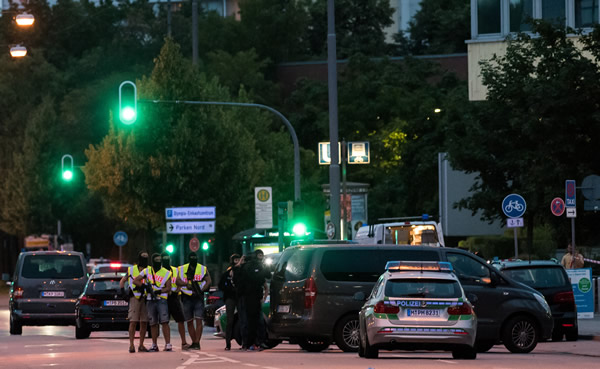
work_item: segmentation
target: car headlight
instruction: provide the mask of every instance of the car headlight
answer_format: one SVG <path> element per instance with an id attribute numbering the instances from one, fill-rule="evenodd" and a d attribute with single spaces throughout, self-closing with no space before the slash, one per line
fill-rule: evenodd
<path id="1" fill-rule="evenodd" d="M 549 305 L 542 294 L 533 293 L 533 295 L 540 304 L 548 314 L 551 314 L 551 311 Z"/>

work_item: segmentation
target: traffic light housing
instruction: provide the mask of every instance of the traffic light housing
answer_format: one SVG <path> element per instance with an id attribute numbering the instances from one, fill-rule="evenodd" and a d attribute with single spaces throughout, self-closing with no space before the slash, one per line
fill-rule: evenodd
<path id="1" fill-rule="evenodd" d="M 67 182 L 69 182 L 73 179 L 74 171 L 73 158 L 72 156 L 67 154 L 68 155 L 63 155 L 63 156 L 61 160 L 61 167 L 62 179 Z M 67 159 L 67 163 L 65 163 L 65 159 Z"/>
<path id="2" fill-rule="evenodd" d="M 166 245 L 165 250 L 167 253 L 172 254 L 174 253 L 175 249 L 174 244 L 170 243 Z"/>
<path id="3" fill-rule="evenodd" d="M 209 252 L 213 243 L 213 239 L 212 238 L 208 238 L 202 242 L 201 247 L 204 252 Z"/>
<path id="4" fill-rule="evenodd" d="M 137 89 L 135 83 L 129 81 L 125 81 L 120 84 L 119 89 L 119 118 L 121 122 L 127 125 L 133 124 L 137 119 Z"/>

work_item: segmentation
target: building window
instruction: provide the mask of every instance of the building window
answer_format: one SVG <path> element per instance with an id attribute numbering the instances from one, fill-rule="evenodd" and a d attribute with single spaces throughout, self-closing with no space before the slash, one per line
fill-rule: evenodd
<path id="1" fill-rule="evenodd" d="M 478 34 L 497 34 L 501 33 L 501 5 L 500 7 L 501 0 L 477 0 L 477 8 Z"/>
<path id="2" fill-rule="evenodd" d="M 565 0 L 542 0 L 542 19 L 549 21 L 556 24 L 565 24 L 566 14 L 565 4 Z"/>
<path id="3" fill-rule="evenodd" d="M 575 27 L 578 28 L 592 27 L 594 23 L 598 23 L 598 0 L 575 0 Z"/>
<path id="4" fill-rule="evenodd" d="M 531 30 L 531 25 L 527 21 L 531 18 L 533 18 L 533 0 L 510 0 L 509 5 L 510 9 L 509 13 L 510 19 L 510 32 L 522 32 Z"/>

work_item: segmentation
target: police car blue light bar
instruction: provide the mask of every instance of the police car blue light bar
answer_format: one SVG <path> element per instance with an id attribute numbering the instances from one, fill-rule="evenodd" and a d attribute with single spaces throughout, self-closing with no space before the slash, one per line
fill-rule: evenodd
<path id="1" fill-rule="evenodd" d="M 420 272 L 428 271 L 449 272 L 453 272 L 452 264 L 448 262 L 424 261 L 419 262 L 411 261 L 388 261 L 386 264 L 386 270 L 394 272 L 399 271 L 422 271 Z"/>

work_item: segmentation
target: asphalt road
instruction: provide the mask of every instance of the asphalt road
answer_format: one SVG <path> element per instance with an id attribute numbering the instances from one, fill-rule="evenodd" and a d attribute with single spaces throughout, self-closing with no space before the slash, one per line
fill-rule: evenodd
<path id="1" fill-rule="evenodd" d="M 224 351 L 224 340 L 213 336 L 214 329 L 205 328 L 201 351 L 180 351 L 181 342 L 174 323 L 171 328 L 175 350 L 171 352 L 141 353 L 128 354 L 128 341 L 126 332 L 94 332 L 89 339 L 76 340 L 74 327 L 47 326 L 43 327 L 24 327 L 22 336 L 11 336 L 8 331 L 8 312 L 6 307 L 0 307 L 0 369 L 42 368 L 107 369 L 127 368 L 162 369 L 198 369 L 211 368 L 228 369 L 251 368 L 262 369 L 315 368 L 340 369 L 344 368 L 380 369 L 407 366 L 414 368 L 528 368 L 597 368 L 600 361 L 600 341 L 586 341 L 551 343 L 541 343 L 532 353 L 520 355 L 511 354 L 502 346 L 495 346 L 489 353 L 479 354 L 476 360 L 453 360 L 450 352 L 380 352 L 380 359 L 363 359 L 352 353 L 345 353 L 333 346 L 322 353 L 308 353 L 300 350 L 297 345 L 282 344 L 273 349 L 260 352 L 245 352 L 238 350 L 235 344 L 231 351 Z M 158 341 L 161 351 L 165 343 L 161 336 Z M 151 344 L 147 339 L 146 346 Z"/>

